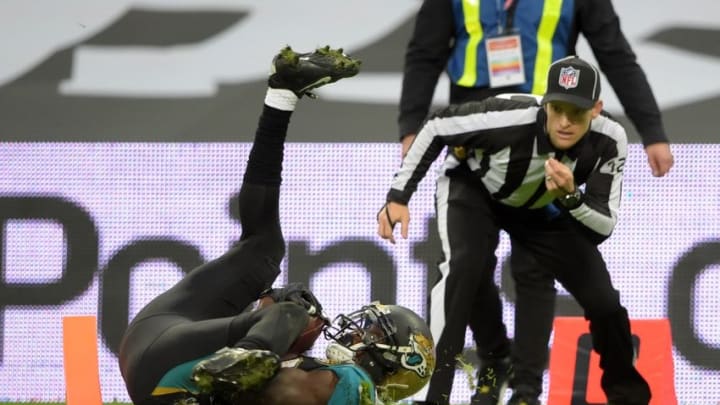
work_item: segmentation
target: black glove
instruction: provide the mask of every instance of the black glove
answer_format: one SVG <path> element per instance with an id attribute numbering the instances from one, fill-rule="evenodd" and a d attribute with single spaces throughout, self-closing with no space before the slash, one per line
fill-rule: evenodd
<path id="1" fill-rule="evenodd" d="M 318 300 L 311 291 L 309 291 L 302 283 L 297 282 L 289 284 L 284 287 L 275 289 L 271 288 L 266 290 L 261 293 L 260 298 L 268 296 L 277 302 L 291 301 L 307 309 L 309 315 L 324 317 L 322 313 L 322 306 Z"/>

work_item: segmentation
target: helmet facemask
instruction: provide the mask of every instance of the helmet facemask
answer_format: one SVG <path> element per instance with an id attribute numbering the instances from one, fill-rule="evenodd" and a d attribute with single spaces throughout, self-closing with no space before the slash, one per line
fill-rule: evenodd
<path id="1" fill-rule="evenodd" d="M 332 325 L 325 330 L 325 337 L 333 342 L 328 347 L 328 359 L 339 361 L 352 361 L 368 372 L 377 386 L 381 399 L 395 401 L 408 397 L 422 388 L 428 381 L 435 365 L 434 349 L 433 341 L 426 323 L 416 314 L 407 308 L 395 305 L 385 305 L 375 302 L 347 315 L 341 314 L 334 320 Z"/>

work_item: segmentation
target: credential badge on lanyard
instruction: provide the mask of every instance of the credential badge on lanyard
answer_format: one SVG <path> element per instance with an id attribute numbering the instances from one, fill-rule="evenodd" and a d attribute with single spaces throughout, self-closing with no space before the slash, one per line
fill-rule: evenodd
<path id="1" fill-rule="evenodd" d="M 518 85 L 525 83 L 525 76 L 520 35 L 513 32 L 513 19 L 515 9 L 519 0 L 514 0 L 507 5 L 507 18 L 505 28 L 499 35 L 493 37 L 489 37 L 485 40 L 490 87 L 494 88 L 507 86 Z"/>

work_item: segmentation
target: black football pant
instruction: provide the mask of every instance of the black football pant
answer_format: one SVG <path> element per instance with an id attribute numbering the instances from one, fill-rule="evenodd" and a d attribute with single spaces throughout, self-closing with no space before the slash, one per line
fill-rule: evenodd
<path id="1" fill-rule="evenodd" d="M 549 354 L 548 347 L 554 319 L 556 292 L 553 273 L 548 269 L 543 268 L 524 245 L 511 238 L 511 251 L 510 262 L 511 272 L 515 285 L 515 307 L 514 334 L 512 352 L 513 375 L 510 384 L 513 388 L 522 389 L 524 393 L 539 396 L 542 391 L 543 374 L 547 367 Z"/>
<path id="2" fill-rule="evenodd" d="M 488 308 L 488 311 L 479 310 L 470 312 L 469 326 L 475 341 L 477 353 L 482 365 L 510 355 L 512 359 L 513 373 L 510 383 L 511 387 L 522 389 L 524 393 L 539 396 L 542 391 L 543 376 L 548 362 L 548 346 L 554 318 L 556 292 L 553 273 L 541 268 L 530 252 L 526 251 L 524 246 L 511 239 L 510 271 L 515 285 L 515 304 L 514 341 L 511 349 L 504 325 L 496 329 L 488 328 L 488 322 L 497 324 L 496 314 L 503 311 L 498 294 L 477 295 L 472 308 Z M 487 276 L 494 277 L 492 270 Z M 489 264 L 491 269 L 495 268 L 495 264 Z"/>
<path id="3" fill-rule="evenodd" d="M 140 311 L 128 327 L 121 344 L 119 356 L 121 371 L 134 404 L 142 404 L 164 374 L 175 366 L 210 354 L 226 346 L 238 346 L 268 349 L 283 355 L 308 322 L 308 316 L 303 307 L 290 303 L 273 305 L 258 311 L 245 311 L 263 290 L 271 286 L 280 272 L 279 265 L 284 255 L 285 247 L 279 220 L 279 202 L 280 166 L 282 162 L 282 149 L 290 113 L 275 110 L 266 106 L 261 117 L 255 141 L 239 196 L 239 211 L 242 230 L 241 239 L 227 253 L 191 271 L 175 285 L 154 299 Z M 264 142 L 274 136 L 282 136 L 270 142 Z M 266 173 L 275 171 L 274 175 L 269 178 Z"/>
<path id="4" fill-rule="evenodd" d="M 510 355 L 511 350 L 502 316 L 502 305 L 494 277 L 494 271 L 497 262 L 494 252 L 484 256 L 479 253 L 497 245 L 499 228 L 495 226 L 486 233 L 476 233 L 471 229 L 464 229 L 473 216 L 472 212 L 466 214 L 464 198 L 473 198 L 464 190 L 471 185 L 458 181 L 449 182 L 448 177 L 441 177 L 438 181 L 437 199 L 439 231 L 445 257 L 452 257 L 440 264 L 440 272 L 445 274 L 434 287 L 431 295 L 430 324 L 437 346 L 437 369 L 430 382 L 427 399 L 443 404 L 448 403 L 455 371 L 455 356 L 463 350 L 465 327 L 470 326 L 481 362 L 488 362 Z M 516 288 L 515 343 L 512 352 L 515 377 L 511 383 L 515 386 L 522 385 L 526 391 L 534 391 L 539 395 L 542 389 L 542 380 L 548 357 L 548 342 L 552 327 L 555 299 L 554 277 L 550 272 L 542 271 L 529 251 L 511 239 L 511 269 Z M 477 292 L 467 291 L 468 297 L 459 298 L 456 286 L 464 285 L 466 275 L 477 288 Z M 449 348 L 444 348 L 449 342 L 448 326 L 453 329 L 454 341 Z M 468 260 L 463 257 L 467 254 L 472 255 Z"/>
<path id="5" fill-rule="evenodd" d="M 514 343 L 512 349 L 514 375 L 510 386 L 521 387 L 527 393 L 541 395 L 543 375 L 548 363 L 548 343 L 552 329 L 555 307 L 556 291 L 554 285 L 554 277 L 551 271 L 542 269 L 529 252 L 511 238 L 510 268 L 516 291 L 514 334 Z M 511 348 L 502 326 L 502 333 L 487 330 L 487 322 L 497 323 L 497 319 L 483 311 L 471 311 L 469 324 L 481 362 L 489 362 L 496 358 L 508 355 Z M 519 86 L 509 86 L 497 88 L 469 88 L 451 84 L 450 89 L 450 103 L 460 103 L 470 101 L 478 101 L 504 93 L 523 93 Z M 478 296 L 473 306 L 477 308 L 489 308 L 489 312 L 503 311 L 497 293 L 482 296 Z M 494 263 L 490 263 L 492 270 L 496 267 Z"/>

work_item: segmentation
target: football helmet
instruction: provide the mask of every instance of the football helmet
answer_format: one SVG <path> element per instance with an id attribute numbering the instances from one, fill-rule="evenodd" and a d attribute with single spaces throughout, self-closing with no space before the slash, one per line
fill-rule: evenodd
<path id="1" fill-rule="evenodd" d="M 410 309 L 397 305 L 384 305 L 378 302 L 374 302 L 352 313 L 338 315 L 333 322 L 324 332 L 327 339 L 331 341 L 327 348 L 326 353 L 329 360 L 337 362 L 352 362 L 360 366 L 369 373 L 376 385 L 378 394 L 383 401 L 397 401 L 412 395 L 419 391 L 429 380 L 435 367 L 434 343 L 427 323 Z"/>

